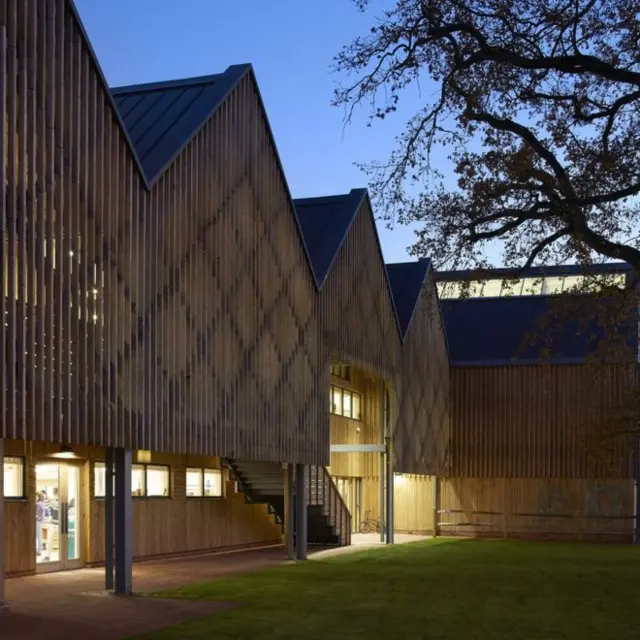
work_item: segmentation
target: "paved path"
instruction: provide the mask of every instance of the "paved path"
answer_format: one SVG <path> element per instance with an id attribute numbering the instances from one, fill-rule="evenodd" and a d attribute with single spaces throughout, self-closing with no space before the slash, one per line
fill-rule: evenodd
<path id="1" fill-rule="evenodd" d="M 0 639 L 71 640 L 86 638 L 93 640 L 115 640 L 172 626 L 223 611 L 238 604 L 219 602 L 157 599 L 146 597 L 117 597 L 104 593 L 104 569 L 82 569 L 6 580 L 6 596 L 9 607 L 0 614 Z M 255 571 L 282 564 L 284 557 L 283 547 L 266 548 L 133 564 L 134 592 L 141 593 L 201 582 L 225 576 Z"/>
<path id="2" fill-rule="evenodd" d="M 9 579 L 5 583 L 9 608 L 0 613 L 0 640 L 32 639 L 37 640 L 115 640 L 150 632 L 218 613 L 241 604 L 235 603 L 161 599 L 146 597 L 117 597 L 104 593 L 104 569 L 94 568 Z M 265 548 L 136 563 L 133 568 L 133 583 L 135 593 L 144 593 L 207 581 L 226 576 L 257 571 L 282 564 L 285 558 L 284 548 L 280 546 Z M 310 559 L 320 559 L 338 553 L 346 553 L 382 546 L 376 534 L 354 534 L 352 547 L 329 549 L 310 549 Z M 396 534 L 396 543 L 406 543 L 426 538 L 419 536 L 405 536 Z"/>

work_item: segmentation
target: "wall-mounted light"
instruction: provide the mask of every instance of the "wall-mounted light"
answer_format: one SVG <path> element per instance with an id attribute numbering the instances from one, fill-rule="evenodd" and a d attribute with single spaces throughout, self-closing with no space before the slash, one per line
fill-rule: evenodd
<path id="1" fill-rule="evenodd" d="M 72 448 L 69 444 L 62 444 L 59 452 L 53 454 L 53 457 L 65 459 L 72 459 L 76 457 L 76 456 Z"/>
<path id="2" fill-rule="evenodd" d="M 398 473 L 394 474 L 394 484 L 395 486 L 399 486 L 403 485 L 406 481 L 406 476 L 402 474 L 396 474 Z"/>

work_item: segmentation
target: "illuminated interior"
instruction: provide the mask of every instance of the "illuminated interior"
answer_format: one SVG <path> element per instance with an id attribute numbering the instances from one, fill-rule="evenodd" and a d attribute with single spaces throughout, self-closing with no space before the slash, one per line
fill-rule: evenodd
<path id="1" fill-rule="evenodd" d="M 491 278 L 482 281 L 476 280 L 468 281 L 462 280 L 437 282 L 439 298 L 446 299 L 468 297 L 472 298 L 485 297 L 502 297 L 536 295 L 552 295 L 574 291 L 596 291 L 604 286 L 613 286 L 624 287 L 627 276 L 623 273 L 614 273 L 587 276 L 580 275 L 544 277 L 529 277 L 517 279 Z"/>

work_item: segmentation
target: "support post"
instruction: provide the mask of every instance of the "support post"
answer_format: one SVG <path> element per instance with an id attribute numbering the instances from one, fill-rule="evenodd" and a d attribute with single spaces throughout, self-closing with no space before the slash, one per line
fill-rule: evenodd
<path id="1" fill-rule="evenodd" d="M 132 591 L 132 494 L 131 488 L 132 466 L 132 454 L 131 450 L 120 448 L 114 450 L 115 478 L 115 592 L 119 594 L 130 595 Z"/>
<path id="2" fill-rule="evenodd" d="M 285 537 L 287 556 L 288 560 L 295 560 L 296 556 L 294 542 L 294 514 L 296 506 L 294 497 L 295 481 L 295 465 L 288 462 L 285 474 Z"/>
<path id="3" fill-rule="evenodd" d="M 296 521 L 297 528 L 296 537 L 296 559 L 300 561 L 307 559 L 307 494 L 306 490 L 305 465 L 299 464 L 295 464 L 295 499 Z"/>
<path id="4" fill-rule="evenodd" d="M 634 540 L 635 544 L 640 544 L 640 438 L 636 439 L 636 443 L 635 486 L 635 508 L 634 531 Z"/>
<path id="5" fill-rule="evenodd" d="M 4 473 L 0 473 L 0 613 L 5 606 L 4 575 L 4 551 L 5 547 L 4 542 Z M 4 440 L 0 437 L 0 462 L 4 467 Z"/>
<path id="6" fill-rule="evenodd" d="M 113 556 L 114 546 L 114 449 L 108 446 L 105 450 L 105 497 L 104 501 L 105 519 L 105 589 L 111 592 L 114 588 L 114 560 Z"/>
<path id="7" fill-rule="evenodd" d="M 383 450 L 380 454 L 380 540 L 383 544 L 385 541 L 386 522 L 385 513 L 385 486 L 386 464 L 386 454 Z M 386 389 L 384 381 L 380 381 L 380 443 L 385 444 L 385 433 L 386 413 L 385 409 L 386 403 Z"/>
<path id="8" fill-rule="evenodd" d="M 439 534 L 438 522 L 439 516 L 439 481 L 438 476 L 433 476 L 433 537 L 437 538 Z"/>
<path id="9" fill-rule="evenodd" d="M 394 479 L 393 456 L 391 438 L 388 434 L 386 437 L 386 474 L 387 478 L 386 487 L 386 509 L 387 515 L 386 538 L 386 544 L 394 544 Z"/>

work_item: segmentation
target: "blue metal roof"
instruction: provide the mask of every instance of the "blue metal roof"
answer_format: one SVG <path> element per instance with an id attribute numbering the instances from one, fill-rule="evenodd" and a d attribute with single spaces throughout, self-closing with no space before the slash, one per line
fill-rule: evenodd
<path id="1" fill-rule="evenodd" d="M 586 303 L 582 322 L 574 317 L 563 317 L 551 322 L 543 329 L 540 323 L 549 310 L 553 296 L 530 296 L 499 298 L 468 298 L 448 299 L 440 301 L 449 346 L 451 363 L 455 365 L 491 365 L 515 363 L 521 364 L 538 363 L 547 357 L 554 363 L 582 362 L 597 349 L 598 344 L 604 337 L 604 332 L 595 318 L 585 321 L 590 315 Z M 637 323 L 634 318 L 628 327 L 626 342 L 630 349 L 637 349 Z M 546 339 L 534 339 L 543 332 Z M 580 295 L 586 301 L 592 296 Z M 603 299 L 598 299 L 598 304 L 604 303 Z M 625 328 L 620 328 L 622 336 Z"/>
<path id="2" fill-rule="evenodd" d="M 331 267 L 366 194 L 366 190 L 360 189 L 353 189 L 349 194 L 301 199 L 295 199 L 294 204 L 319 288 L 329 274 Z"/>
<path id="3" fill-rule="evenodd" d="M 430 259 L 421 259 L 413 262 L 387 264 L 386 267 L 402 337 L 406 337 L 422 288 L 425 278 L 431 265 Z"/>
<path id="4" fill-rule="evenodd" d="M 129 86 L 110 89 L 117 109 L 128 134 L 148 183 L 153 183 L 182 150 L 219 106 L 241 78 L 251 69 L 251 65 L 235 65 L 228 68 L 224 73 L 196 78 Z"/>

